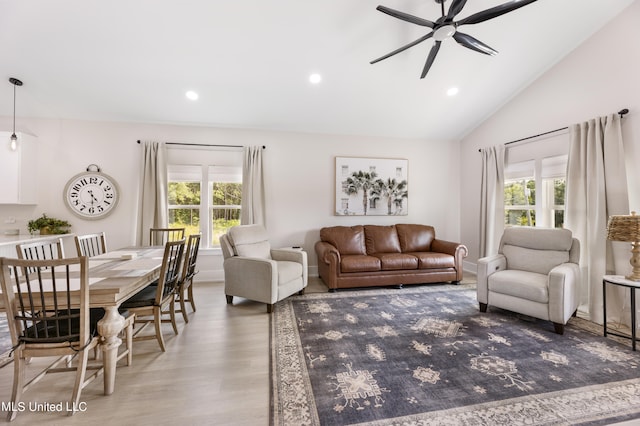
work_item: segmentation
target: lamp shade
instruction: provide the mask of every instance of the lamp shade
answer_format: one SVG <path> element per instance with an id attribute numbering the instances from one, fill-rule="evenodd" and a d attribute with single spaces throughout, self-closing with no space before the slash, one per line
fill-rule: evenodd
<path id="1" fill-rule="evenodd" d="M 634 211 L 629 215 L 613 215 L 609 217 L 607 228 L 607 239 L 612 241 L 635 242 L 640 242 L 640 217 Z"/>

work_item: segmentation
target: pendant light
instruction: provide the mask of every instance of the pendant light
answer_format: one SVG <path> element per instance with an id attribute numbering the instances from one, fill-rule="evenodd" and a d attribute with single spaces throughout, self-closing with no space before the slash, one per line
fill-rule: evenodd
<path id="1" fill-rule="evenodd" d="M 13 92 L 13 132 L 10 138 L 10 149 L 14 152 L 17 148 L 18 144 L 18 140 L 17 136 L 15 132 L 15 117 L 16 113 L 15 112 L 16 86 L 21 86 L 24 84 L 19 79 L 13 78 L 9 78 L 9 82 L 14 85 Z"/>

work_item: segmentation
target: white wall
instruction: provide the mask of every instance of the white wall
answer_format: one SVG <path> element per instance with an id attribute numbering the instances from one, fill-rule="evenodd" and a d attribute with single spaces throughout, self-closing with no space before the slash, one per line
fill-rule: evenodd
<path id="1" fill-rule="evenodd" d="M 228 129 L 182 126 L 39 119 L 18 119 L 17 128 L 27 129 L 38 136 L 40 192 L 38 206 L 14 206 L 0 205 L 0 229 L 20 227 L 25 234 L 27 221 L 43 213 L 68 220 L 72 223 L 72 232 L 79 234 L 104 230 L 107 234 L 109 247 L 115 248 L 133 244 L 139 175 L 140 145 L 136 144 L 137 139 L 194 143 L 245 145 L 265 145 L 264 160 L 268 228 L 274 247 L 300 245 L 309 253 L 310 274 L 318 274 L 314 245 L 319 237 L 319 229 L 324 226 L 362 224 L 392 224 L 396 222 L 429 224 L 434 225 L 438 238 L 459 241 L 459 174 L 458 169 L 459 143 L 451 143 L 381 138 L 273 132 L 243 129 Z M 334 156 L 405 158 L 409 160 L 409 215 L 397 217 L 372 216 L 334 217 Z M 103 172 L 113 177 L 120 185 L 122 198 L 116 210 L 107 218 L 95 221 L 82 220 L 72 215 L 63 203 L 62 192 L 67 181 L 74 175 L 83 171 L 91 162 L 99 165 Z M 223 279 L 220 253 L 203 253 L 199 263 L 200 279 Z M 4 223 L 8 217 L 15 217 L 18 223 L 10 225 Z M 0 122 L 0 127 L 10 120 L 5 116 Z M 67 247 L 67 253 L 75 251 Z"/>
<path id="2" fill-rule="evenodd" d="M 479 254 L 479 203 L 481 167 L 481 159 L 478 149 L 537 134 L 619 111 L 626 107 L 631 111 L 623 120 L 622 128 L 627 158 L 627 168 L 631 210 L 640 211 L 640 172 L 637 166 L 640 162 L 640 51 L 636 43 L 640 38 L 640 2 L 636 1 L 611 22 L 523 91 L 461 142 L 461 239 L 470 249 L 467 266 L 474 266 Z M 529 142 L 530 149 L 537 149 L 536 142 Z"/>

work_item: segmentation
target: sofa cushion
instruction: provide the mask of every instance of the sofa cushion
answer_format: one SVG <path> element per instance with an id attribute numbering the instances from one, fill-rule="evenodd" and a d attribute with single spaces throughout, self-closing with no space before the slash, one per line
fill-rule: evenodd
<path id="1" fill-rule="evenodd" d="M 418 269 L 434 269 L 451 268 L 455 268 L 455 260 L 454 256 L 448 254 L 435 252 L 414 252 L 412 253 L 407 253 L 417 258 L 419 262 L 418 265 Z"/>
<path id="2" fill-rule="evenodd" d="M 320 236 L 321 240 L 326 242 L 335 246 L 341 255 L 365 255 L 365 236 L 363 226 L 359 225 L 357 226 L 349 227 L 343 226 L 327 227 L 320 229 Z"/>
<path id="3" fill-rule="evenodd" d="M 380 253 L 372 255 L 380 259 L 381 265 L 381 270 L 414 270 L 418 268 L 418 261 L 417 257 L 408 254 L 400 253 Z"/>
<path id="4" fill-rule="evenodd" d="M 400 245 L 395 226 L 391 225 L 392 226 L 364 225 L 366 252 L 370 255 L 378 253 L 400 253 Z"/>
<path id="5" fill-rule="evenodd" d="M 381 270 L 381 261 L 376 257 L 364 255 L 345 255 L 341 257 L 341 272 L 345 273 L 356 272 L 372 272 Z"/>
<path id="6" fill-rule="evenodd" d="M 491 274 L 488 278 L 488 287 L 490 292 L 494 292 L 541 303 L 548 303 L 549 299 L 548 294 L 548 276 L 532 272 L 513 270 L 503 270 Z"/>
<path id="7" fill-rule="evenodd" d="M 417 252 L 426 252 L 431 251 L 431 244 L 435 237 L 435 232 L 432 226 L 413 224 L 397 224 L 396 228 L 402 253 Z"/>

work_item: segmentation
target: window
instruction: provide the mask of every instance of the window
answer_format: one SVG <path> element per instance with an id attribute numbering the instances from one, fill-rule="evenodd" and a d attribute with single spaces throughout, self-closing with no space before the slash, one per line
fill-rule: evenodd
<path id="1" fill-rule="evenodd" d="M 241 201 L 242 191 L 242 169 L 241 165 L 242 157 L 229 152 L 208 152 L 188 150 L 192 153 L 174 153 L 172 149 L 169 153 L 169 161 L 193 162 L 206 160 L 210 162 L 231 163 L 230 165 L 192 164 L 168 164 L 168 214 L 170 227 L 185 227 L 187 236 L 201 231 L 203 235 L 201 243 L 203 247 L 220 247 L 219 239 L 229 228 L 240 224 Z"/>
<path id="2" fill-rule="evenodd" d="M 562 155 L 508 164 L 505 170 L 504 195 L 505 215 L 505 225 L 553 227 L 562 228 L 564 224 L 565 179 L 567 156 Z"/>

